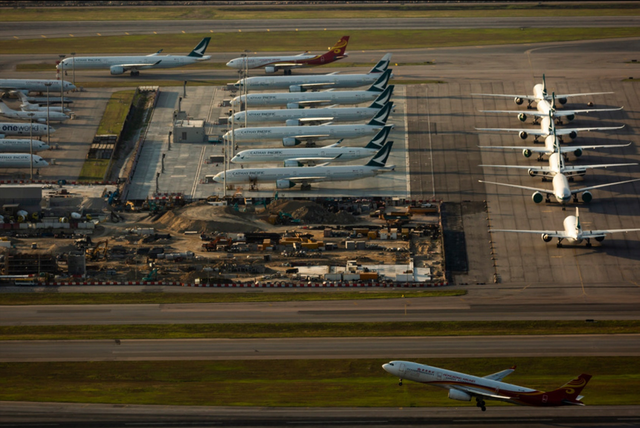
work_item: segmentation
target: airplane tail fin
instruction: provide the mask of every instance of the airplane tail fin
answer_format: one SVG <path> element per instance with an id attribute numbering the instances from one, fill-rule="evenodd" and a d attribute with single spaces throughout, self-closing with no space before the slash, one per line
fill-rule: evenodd
<path id="1" fill-rule="evenodd" d="M 576 226 L 578 230 L 581 230 L 581 227 L 579 217 L 579 209 L 580 208 L 576 207 Z"/>
<path id="2" fill-rule="evenodd" d="M 369 74 L 374 73 L 381 73 L 385 72 L 388 68 L 392 54 L 388 53 L 383 56 L 383 58 L 368 72 Z"/>
<path id="3" fill-rule="evenodd" d="M 579 394 L 593 376 L 584 373 L 557 389 L 546 393 L 550 402 L 557 401 L 569 405 L 585 405 L 580 401 L 582 397 Z"/>
<path id="4" fill-rule="evenodd" d="M 390 79 L 391 74 L 391 70 L 387 70 L 366 90 L 370 91 L 379 92 L 383 92 L 387 86 L 388 83 Z"/>
<path id="5" fill-rule="evenodd" d="M 366 165 L 367 166 L 376 167 L 380 168 L 385 167 L 394 141 L 389 141 L 382 147 Z"/>
<path id="6" fill-rule="evenodd" d="M 543 96 L 545 96 L 547 95 L 547 91 L 546 82 L 545 74 L 543 74 L 542 79 L 543 81 L 542 86 L 543 84 L 542 92 Z"/>
<path id="7" fill-rule="evenodd" d="M 392 103 L 387 103 L 383 108 L 379 110 L 377 114 L 369 121 L 368 125 L 381 126 L 385 126 L 393 105 Z"/>
<path id="8" fill-rule="evenodd" d="M 0 100 L 0 112 L 5 113 L 10 113 L 13 111 L 3 102 L 5 101 Z"/>
<path id="9" fill-rule="evenodd" d="M 321 64 L 329 63 L 343 58 L 347 56 L 346 49 L 350 36 L 344 36 L 327 52 L 319 56 Z"/>
<path id="10" fill-rule="evenodd" d="M 198 44 L 188 55 L 190 57 L 202 58 L 203 57 L 206 50 L 211 39 L 210 37 L 204 37 Z"/>
<path id="11" fill-rule="evenodd" d="M 372 139 L 365 147 L 367 149 L 373 149 L 380 150 L 384 145 L 393 126 L 388 125 L 383 127 Z"/>
<path id="12" fill-rule="evenodd" d="M 388 85 L 384 90 L 372 103 L 369 107 L 370 108 L 381 108 L 385 106 L 389 101 L 393 92 L 394 88 L 394 85 Z"/>

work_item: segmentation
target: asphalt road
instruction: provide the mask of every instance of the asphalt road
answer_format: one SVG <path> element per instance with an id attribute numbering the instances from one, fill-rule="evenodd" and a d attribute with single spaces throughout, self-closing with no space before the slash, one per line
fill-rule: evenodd
<path id="1" fill-rule="evenodd" d="M 153 34 L 165 34 L 192 33 L 281 31 L 367 30 L 412 29 L 422 30 L 439 29 L 525 28 L 582 28 L 605 27 L 637 27 L 640 23 L 640 16 L 590 17 L 550 17 L 503 17 L 481 18 L 400 18 L 352 19 L 314 19 L 292 20 L 287 19 L 265 20 L 195 20 L 123 21 L 83 21 L 70 23 L 65 21 L 35 22 L 5 22 L 0 29 L 0 40 L 16 39 L 101 36 Z"/>

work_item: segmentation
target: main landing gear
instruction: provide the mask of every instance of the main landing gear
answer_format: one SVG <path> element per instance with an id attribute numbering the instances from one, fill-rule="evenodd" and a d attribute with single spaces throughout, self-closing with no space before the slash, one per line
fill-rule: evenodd
<path id="1" fill-rule="evenodd" d="M 285 69 L 284 71 L 284 75 L 290 75 L 292 74 L 292 70 L 290 69 Z"/>
<path id="2" fill-rule="evenodd" d="M 482 398 L 476 397 L 476 406 L 481 408 L 481 409 L 483 412 L 486 411 L 486 408 L 484 400 Z"/>
<path id="3" fill-rule="evenodd" d="M 130 72 L 130 76 L 135 77 L 139 76 L 140 72 L 136 70 L 133 70 Z"/>
<path id="4" fill-rule="evenodd" d="M 399 381 L 398 385 L 401 386 L 403 385 L 402 378 L 400 378 Z"/>

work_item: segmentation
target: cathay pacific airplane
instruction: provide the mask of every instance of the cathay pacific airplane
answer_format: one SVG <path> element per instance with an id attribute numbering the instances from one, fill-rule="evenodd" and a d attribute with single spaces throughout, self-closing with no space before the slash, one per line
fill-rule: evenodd
<path id="1" fill-rule="evenodd" d="M 24 120 L 32 120 L 41 123 L 46 123 L 47 119 L 51 122 L 61 122 L 69 119 L 71 117 L 61 112 L 55 111 L 46 112 L 46 110 L 32 111 L 18 111 L 10 108 L 0 99 L 0 114 L 11 119 Z"/>
<path id="2" fill-rule="evenodd" d="M 472 375 L 408 361 L 391 361 L 381 367 L 389 373 L 399 377 L 401 386 L 403 379 L 447 389 L 451 400 L 470 401 L 475 398 L 476 404 L 482 411 L 486 411 L 486 405 L 485 400 L 496 400 L 521 405 L 547 407 L 574 405 L 584 406 L 580 393 L 592 377 L 588 374 L 582 374 L 559 388 L 552 391 L 546 392 L 502 382 L 503 378 L 515 371 L 515 367 L 482 377 Z"/>
<path id="3" fill-rule="evenodd" d="M 340 145 L 341 140 L 334 144 L 322 147 L 312 148 L 274 149 L 261 149 L 247 150 L 239 152 L 230 162 L 239 164 L 258 163 L 283 162 L 284 166 L 292 166 L 315 165 L 321 163 L 342 162 L 346 162 L 363 158 L 369 158 L 373 156 L 383 147 L 390 132 L 391 127 L 386 126 L 364 147 L 345 147 Z"/>
<path id="4" fill-rule="evenodd" d="M 0 153 L 27 153 L 31 151 L 36 152 L 50 149 L 50 146 L 43 142 L 35 139 L 31 140 L 27 139 L 0 139 Z"/>
<path id="5" fill-rule="evenodd" d="M 324 105 L 343 104 L 357 104 L 367 102 L 371 102 L 377 98 L 386 88 L 391 75 L 391 70 L 387 70 L 379 76 L 375 83 L 365 90 L 353 91 L 334 91 L 330 90 L 317 92 L 289 93 L 253 93 L 236 97 L 231 102 L 233 106 L 237 108 L 244 104 L 247 99 L 248 104 L 251 108 L 260 107 L 268 107 L 285 106 L 290 109 L 295 109 L 307 107 L 316 107 Z"/>
<path id="6" fill-rule="evenodd" d="M 528 103 L 527 108 L 530 108 L 533 102 L 538 102 L 541 100 L 551 101 L 551 95 L 547 92 L 545 75 L 543 73 L 542 80 L 542 84 L 536 84 L 533 88 L 533 95 L 519 95 L 497 94 L 470 94 L 476 96 L 505 97 L 514 99 L 514 101 L 517 105 L 521 105 L 525 99 Z M 556 96 L 561 104 L 566 104 L 568 98 L 573 97 L 610 94 L 614 92 L 595 92 L 591 93 L 585 93 L 565 94 Z"/>
<path id="7" fill-rule="evenodd" d="M 0 154 L 0 169 L 7 168 L 29 168 L 31 165 L 30 158 L 30 154 Z M 33 168 L 40 168 L 47 167 L 48 163 L 41 157 L 37 155 L 33 155 Z"/>
<path id="8" fill-rule="evenodd" d="M 76 69 L 74 70 L 98 69 L 109 69 L 112 75 L 121 75 L 130 70 L 130 76 L 135 76 L 139 75 L 139 70 L 143 70 L 157 68 L 174 68 L 189 65 L 201 61 L 209 60 L 210 56 L 204 55 L 211 38 L 207 37 L 202 39 L 194 49 L 187 56 L 159 55 L 161 51 L 145 56 L 113 56 L 91 57 L 77 57 L 67 58 L 61 61 L 56 67 L 59 70 L 63 68 L 66 70 Z"/>
<path id="9" fill-rule="evenodd" d="M 521 233 L 540 234 L 543 242 L 549 242 L 554 238 L 558 239 L 557 247 L 560 248 L 563 246 L 562 241 L 566 239 L 569 243 L 579 244 L 586 240 L 586 247 L 592 247 L 590 240 L 594 239 L 599 242 L 603 241 L 607 234 L 618 233 L 639 232 L 640 228 L 622 229 L 592 230 L 588 231 L 583 230 L 580 221 L 579 214 L 579 210 L 576 206 L 576 215 L 566 217 L 563 222 L 563 230 L 518 230 L 492 229 L 492 232 L 504 232 Z"/>
<path id="10" fill-rule="evenodd" d="M 61 86 L 61 80 L 22 79 L 0 79 L 0 90 L 5 92 L 12 91 L 19 91 L 25 94 L 32 92 L 47 92 L 47 85 L 49 85 L 49 92 L 60 92 Z M 64 81 L 62 85 L 63 91 L 66 92 L 70 91 L 76 88 L 72 83 Z"/>
<path id="11" fill-rule="evenodd" d="M 316 182 L 337 181 L 341 182 L 373 177 L 380 174 L 393 171 L 396 165 L 386 166 L 386 164 L 394 141 L 388 141 L 366 165 L 328 166 L 324 164 L 308 167 L 249 168 L 228 170 L 217 174 L 213 179 L 216 183 L 224 183 L 225 179 L 227 184 L 242 184 L 247 183 L 253 186 L 262 183 L 275 183 L 277 189 L 289 189 L 300 183 L 302 190 L 310 190 L 311 184 Z"/>
<path id="12" fill-rule="evenodd" d="M 52 133 L 56 130 L 55 129 L 44 124 L 32 123 L 5 122 L 0 124 L 0 138 L 4 138 L 6 136 L 42 136 L 47 135 L 47 128 L 49 128 L 49 132 Z"/>

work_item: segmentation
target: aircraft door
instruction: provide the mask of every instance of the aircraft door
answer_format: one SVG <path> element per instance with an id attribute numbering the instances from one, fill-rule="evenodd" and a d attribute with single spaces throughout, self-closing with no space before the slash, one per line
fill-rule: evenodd
<path id="1" fill-rule="evenodd" d="M 404 363 L 400 363 L 399 366 L 399 370 L 400 376 L 403 376 L 405 374 L 406 368 L 405 364 Z"/>

